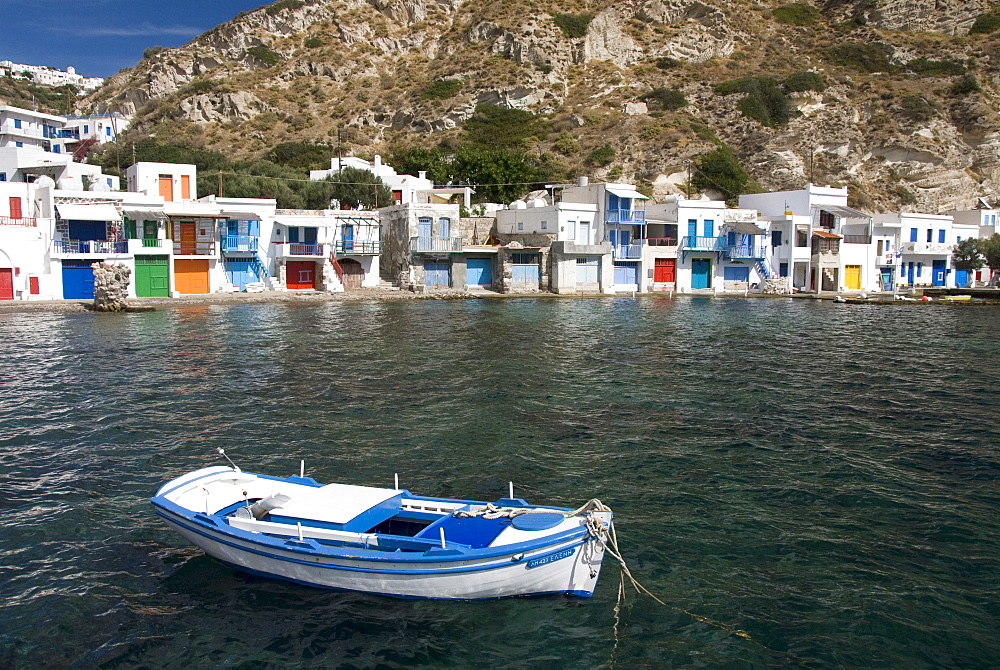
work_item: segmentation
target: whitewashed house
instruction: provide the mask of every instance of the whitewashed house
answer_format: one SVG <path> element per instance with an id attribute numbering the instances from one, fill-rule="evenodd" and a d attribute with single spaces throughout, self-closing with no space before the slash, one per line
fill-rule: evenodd
<path id="1" fill-rule="evenodd" d="M 50 212 L 52 208 L 44 206 L 49 199 L 49 186 L 39 187 L 34 184 L 20 183 L 1 183 L 0 188 L 0 300 L 50 299 L 57 296 L 58 286 L 51 273 L 47 259 L 53 224 Z"/>

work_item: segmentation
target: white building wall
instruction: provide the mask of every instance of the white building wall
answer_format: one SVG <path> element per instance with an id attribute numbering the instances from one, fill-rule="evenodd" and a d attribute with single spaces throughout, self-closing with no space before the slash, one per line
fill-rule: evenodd
<path id="1" fill-rule="evenodd" d="M 189 200 L 197 199 L 197 169 L 195 165 L 189 164 L 159 163 L 153 162 L 138 162 L 126 168 L 127 191 L 149 195 L 160 195 L 160 176 L 169 176 L 171 181 L 171 194 L 165 200 L 174 202 L 184 200 L 183 194 L 184 177 L 187 177 L 189 188 Z"/>
<path id="2" fill-rule="evenodd" d="M 61 296 L 61 285 L 52 274 L 48 260 L 48 253 L 54 221 L 49 217 L 41 216 L 47 210 L 38 203 L 38 199 L 48 197 L 48 188 L 42 194 L 33 185 L 21 183 L 0 183 L 0 269 L 11 270 L 15 300 L 50 299 Z M 22 217 L 11 219 L 11 198 L 19 199 Z M 38 294 L 30 294 L 31 277 L 38 279 Z"/>

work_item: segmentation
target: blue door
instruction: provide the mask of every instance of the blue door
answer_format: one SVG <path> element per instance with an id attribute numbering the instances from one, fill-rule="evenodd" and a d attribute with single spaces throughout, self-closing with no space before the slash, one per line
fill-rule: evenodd
<path id="1" fill-rule="evenodd" d="M 691 260 L 692 278 L 692 289 L 704 289 L 711 288 L 711 259 L 705 258 L 694 258 Z"/>
<path id="2" fill-rule="evenodd" d="M 743 282 L 749 282 L 749 267 L 732 266 L 732 267 L 724 267 L 724 281 Z"/>
<path id="3" fill-rule="evenodd" d="M 945 286 L 945 278 L 946 260 L 932 260 L 932 282 L 933 286 Z"/>
<path id="4" fill-rule="evenodd" d="M 88 240 L 92 241 L 99 240 L 107 240 L 107 226 L 106 222 L 100 221 L 80 221 L 70 220 L 68 225 L 69 231 L 69 239 L 76 240 Z"/>
<path id="5" fill-rule="evenodd" d="M 621 287 L 627 287 L 635 290 L 638 286 L 638 263 L 622 261 L 616 261 L 614 264 L 614 285 Z"/>
<path id="6" fill-rule="evenodd" d="M 963 288 L 968 284 L 968 270 L 955 270 L 955 283 L 956 287 Z"/>
<path id="7" fill-rule="evenodd" d="M 488 258 L 471 258 L 467 260 L 467 284 L 477 286 L 488 286 L 492 285 L 492 260 Z"/>
<path id="8" fill-rule="evenodd" d="M 907 282 L 910 286 L 914 284 L 914 263 L 910 262 L 907 269 Z"/>
<path id="9" fill-rule="evenodd" d="M 423 217 L 418 220 L 418 236 L 424 238 L 429 238 L 432 234 L 432 219 Z"/>
<path id="10" fill-rule="evenodd" d="M 258 279 L 254 271 L 251 258 L 238 258 L 234 259 L 227 259 L 226 264 L 227 275 L 230 283 L 241 290 L 244 290 L 247 283 L 257 281 Z"/>
<path id="11" fill-rule="evenodd" d="M 539 288 L 541 278 L 539 254 L 513 254 L 512 259 L 512 286 L 523 288 Z"/>
<path id="12" fill-rule="evenodd" d="M 353 251 L 353 225 L 345 225 L 342 226 L 342 235 L 343 251 Z"/>
<path id="13" fill-rule="evenodd" d="M 450 264 L 446 261 L 425 261 L 424 266 L 424 284 L 428 287 L 442 287 L 446 288 L 450 286 Z"/>
<path id="14" fill-rule="evenodd" d="M 881 269 L 881 282 L 883 291 L 893 290 L 893 272 L 892 268 L 887 268 L 885 267 Z"/>
<path id="15" fill-rule="evenodd" d="M 94 299 L 94 277 L 91 263 L 104 261 L 98 260 L 63 260 L 62 265 L 63 295 L 64 299 Z"/>
<path id="16" fill-rule="evenodd" d="M 690 243 L 693 244 L 695 243 L 695 239 L 697 236 L 697 219 L 688 219 L 688 237 L 691 237 Z"/>

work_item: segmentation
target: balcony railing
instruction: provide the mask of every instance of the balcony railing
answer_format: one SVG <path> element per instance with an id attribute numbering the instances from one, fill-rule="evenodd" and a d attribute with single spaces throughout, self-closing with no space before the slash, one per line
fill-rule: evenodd
<path id="1" fill-rule="evenodd" d="M 608 223 L 633 224 L 645 224 L 645 210 L 617 209 L 610 209 L 606 211 L 605 221 Z"/>
<path id="2" fill-rule="evenodd" d="M 243 252 L 241 253 L 255 252 L 258 247 L 258 238 L 249 236 L 227 235 L 222 237 L 222 252 Z"/>
<path id="3" fill-rule="evenodd" d="M 288 255 L 293 256 L 324 256 L 324 244 L 290 243 L 288 245 Z"/>
<path id="4" fill-rule="evenodd" d="M 411 252 L 461 252 L 463 249 L 463 241 L 461 237 L 449 237 L 445 238 L 425 237 L 410 237 L 410 248 Z"/>
<path id="5" fill-rule="evenodd" d="M 902 244 L 900 248 L 902 253 L 918 255 L 950 255 L 953 249 L 952 245 L 941 243 L 913 242 L 907 242 Z"/>
<path id="6" fill-rule="evenodd" d="M 649 246 L 677 246 L 679 240 L 675 237 L 665 237 L 663 238 L 646 238 L 646 244 Z"/>
<path id="7" fill-rule="evenodd" d="M 729 259 L 758 259 L 765 258 L 767 254 L 765 245 L 727 245 L 725 251 L 725 256 Z"/>
<path id="8" fill-rule="evenodd" d="M 719 251 L 724 249 L 725 238 L 710 236 L 685 236 L 682 240 L 681 247 L 688 250 L 709 251 Z"/>
<path id="9" fill-rule="evenodd" d="M 34 218 L 20 218 L 22 217 L 15 218 L 3 216 L 0 216 L 0 226 L 14 226 L 33 227 L 37 227 L 37 220 Z"/>
<path id="10" fill-rule="evenodd" d="M 143 238 L 141 241 L 143 248 L 162 248 L 164 245 L 164 240 L 155 238 Z"/>
<path id="11" fill-rule="evenodd" d="M 380 253 L 380 241 L 341 241 L 335 242 L 335 252 L 340 253 L 367 254 L 376 254 Z"/>
<path id="12" fill-rule="evenodd" d="M 214 255 L 215 251 L 215 241 L 173 241 L 173 253 L 176 255 Z"/>
<path id="13" fill-rule="evenodd" d="M 53 249 L 55 253 L 70 254 L 127 254 L 128 244 L 126 240 L 118 241 L 91 240 L 58 240 L 53 242 Z"/>
<path id="14" fill-rule="evenodd" d="M 871 244 L 871 236 L 864 234 L 845 234 L 843 240 L 844 243 L 851 244 Z"/>
<path id="15" fill-rule="evenodd" d="M 613 257 L 616 259 L 641 259 L 643 247 L 640 239 L 639 244 L 619 245 L 613 246 Z"/>

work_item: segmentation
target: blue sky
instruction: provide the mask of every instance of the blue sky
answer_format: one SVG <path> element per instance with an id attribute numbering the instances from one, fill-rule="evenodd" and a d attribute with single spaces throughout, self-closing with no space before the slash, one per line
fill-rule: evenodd
<path id="1" fill-rule="evenodd" d="M 266 0 L 0 0 L 0 59 L 19 63 L 51 66 L 63 70 L 72 65 L 81 75 L 107 77 L 138 62 L 145 48 L 157 45 L 171 47 L 186 43 L 201 33 L 245 11 L 267 4 Z"/>

